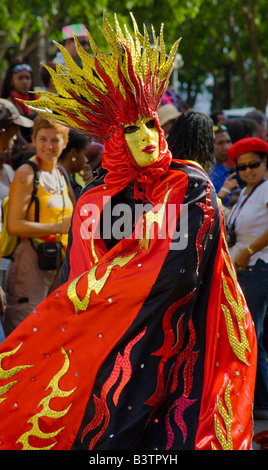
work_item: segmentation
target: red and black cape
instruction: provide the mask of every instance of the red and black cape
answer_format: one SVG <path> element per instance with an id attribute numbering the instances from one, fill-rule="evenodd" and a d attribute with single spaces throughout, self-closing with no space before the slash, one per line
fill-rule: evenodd
<path id="1" fill-rule="evenodd" d="M 249 449 L 252 436 L 252 408 L 255 378 L 256 344 L 254 327 L 228 254 L 222 217 L 215 191 L 204 171 L 197 166 L 174 161 L 167 172 L 159 177 L 151 189 L 152 210 L 135 221 L 133 226 L 143 237 L 132 236 L 108 244 L 103 235 L 103 210 L 109 203 L 113 209 L 119 201 L 134 211 L 137 204 L 137 188 L 111 189 L 102 181 L 80 197 L 75 209 L 67 258 L 69 265 L 69 278 L 63 285 L 42 302 L 16 330 L 5 340 L 0 349 L 0 449 L 73 449 L 118 450 Z M 111 226 L 119 221 L 111 219 Z"/>

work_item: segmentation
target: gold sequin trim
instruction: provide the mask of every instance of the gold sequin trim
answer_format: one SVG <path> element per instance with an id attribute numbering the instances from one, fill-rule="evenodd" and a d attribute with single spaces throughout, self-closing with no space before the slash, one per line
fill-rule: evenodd
<path id="1" fill-rule="evenodd" d="M 77 293 L 77 285 L 79 281 L 86 274 L 83 274 L 70 283 L 68 287 L 67 294 L 69 298 L 73 304 L 75 308 L 75 313 L 78 313 L 80 311 L 85 311 L 88 307 L 92 291 L 94 291 L 98 295 L 101 291 L 106 283 L 112 271 L 113 267 L 117 266 L 121 267 L 125 266 L 128 262 L 132 260 L 137 253 L 136 252 L 124 257 L 116 257 L 107 268 L 105 274 L 99 279 L 96 278 L 96 272 L 99 266 L 100 265 L 95 266 L 91 269 L 87 275 L 87 291 L 84 299 L 80 299 Z"/>
<path id="2" fill-rule="evenodd" d="M 243 304 L 241 295 L 238 289 L 238 285 L 235 273 L 233 269 L 231 263 L 230 265 L 227 259 L 227 257 L 223 252 L 223 257 L 230 276 L 233 282 L 236 294 L 236 300 L 229 289 L 227 280 L 224 275 L 222 276 L 224 293 L 228 302 L 229 306 L 221 304 L 225 317 L 230 344 L 235 355 L 244 363 L 248 364 L 246 357 L 246 351 L 250 352 L 250 348 L 249 343 L 245 330 L 243 326 L 243 322 L 245 318 L 244 304 Z M 240 340 L 235 333 L 235 326 L 234 319 L 236 320 L 239 331 Z"/>
<path id="3" fill-rule="evenodd" d="M 154 212 L 151 210 L 147 212 L 144 216 L 144 222 L 145 228 L 144 233 L 145 231 L 143 238 L 139 241 L 140 249 L 145 248 L 146 251 L 148 251 L 149 245 L 151 228 L 154 223 L 157 223 L 160 229 L 162 228 L 167 202 L 171 189 L 169 189 L 166 194 L 162 205 L 158 212 Z"/>
<path id="4" fill-rule="evenodd" d="M 224 405 L 219 396 L 217 396 L 217 402 L 219 414 L 220 414 L 225 426 L 226 438 L 223 431 L 221 426 L 219 417 L 215 413 L 214 418 L 214 422 L 216 435 L 220 443 L 223 450 L 233 450 L 233 443 L 231 434 L 233 414 L 230 397 L 230 390 L 231 382 L 230 380 L 225 390 L 224 399 L 225 403 Z M 212 443 L 212 450 L 216 450 L 215 444 Z"/>
<path id="5" fill-rule="evenodd" d="M 10 369 L 3 369 L 2 366 L 2 362 L 4 358 L 9 357 L 15 354 L 19 350 L 23 343 L 20 343 L 16 348 L 10 351 L 6 352 L 0 354 L 0 379 L 2 380 L 11 378 L 22 370 L 28 368 L 33 366 L 31 365 L 23 365 L 14 367 Z M 5 385 L 0 387 L 0 395 L 1 397 L 14 385 L 19 381 L 17 379 L 16 381 L 10 382 Z M 5 398 L 0 398 L 0 403 L 1 403 L 8 397 L 3 397 Z"/>
<path id="6" fill-rule="evenodd" d="M 53 432 L 47 433 L 42 432 L 39 426 L 39 419 L 43 417 L 47 417 L 55 419 L 58 419 L 67 414 L 71 406 L 71 404 L 65 409 L 61 411 L 55 411 L 50 406 L 50 401 L 54 398 L 65 398 L 71 395 L 77 387 L 69 391 L 64 391 L 59 388 L 59 379 L 68 371 L 70 363 L 67 352 L 62 348 L 61 350 L 65 360 L 62 368 L 52 379 L 46 389 L 47 391 L 50 387 L 52 389 L 51 393 L 46 397 L 42 399 L 38 406 L 42 407 L 41 411 L 27 421 L 33 425 L 29 431 L 24 433 L 17 441 L 17 443 L 21 443 L 23 447 L 22 450 L 49 450 L 55 446 L 57 442 L 55 442 L 45 447 L 34 447 L 30 445 L 29 440 L 30 437 L 37 437 L 46 440 L 56 437 L 64 428 L 63 427 Z"/>

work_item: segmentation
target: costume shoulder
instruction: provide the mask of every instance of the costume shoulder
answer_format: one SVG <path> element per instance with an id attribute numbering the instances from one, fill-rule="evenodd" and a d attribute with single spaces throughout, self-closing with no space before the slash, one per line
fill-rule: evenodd
<path id="1" fill-rule="evenodd" d="M 108 172 L 103 169 L 101 169 L 98 175 L 98 176 L 95 177 L 92 182 L 91 182 L 86 185 L 85 186 L 81 192 L 81 196 L 82 195 L 89 191 L 93 188 L 100 185 L 104 184 L 104 180 L 105 176 L 107 173 Z"/>

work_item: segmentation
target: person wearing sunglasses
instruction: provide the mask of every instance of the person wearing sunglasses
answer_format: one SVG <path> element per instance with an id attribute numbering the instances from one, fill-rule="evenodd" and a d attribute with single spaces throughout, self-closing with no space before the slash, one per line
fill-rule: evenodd
<path id="1" fill-rule="evenodd" d="M 227 158 L 227 153 L 228 149 L 232 144 L 231 138 L 225 125 L 213 125 L 214 138 L 215 136 L 214 144 L 215 164 L 209 173 L 212 182 L 214 186 L 218 196 L 222 201 L 223 206 L 225 207 L 229 205 L 231 197 L 234 193 L 239 187 L 235 172 L 231 170 L 226 166 Z"/>
<path id="2" fill-rule="evenodd" d="M 268 419 L 268 369 L 266 359 L 266 353 L 263 343 L 263 325 L 268 306 L 268 181 L 265 176 L 268 152 L 268 143 L 258 137 L 247 137 L 238 141 L 229 148 L 228 156 L 235 164 L 239 175 L 246 185 L 242 190 L 237 203 L 232 210 L 228 219 L 228 231 L 232 236 L 230 242 L 230 254 L 237 272 L 238 280 L 246 298 L 255 326 L 258 344 L 258 356 L 255 395 L 255 417 Z"/>
<path id="3" fill-rule="evenodd" d="M 76 46 L 74 40 L 74 35 L 76 36 L 80 44 L 86 52 L 89 48 L 89 42 L 86 28 L 84 24 L 70 24 L 72 25 L 67 25 L 62 28 L 62 44 L 71 56 L 74 61 L 79 65 L 80 57 L 77 51 Z M 53 60 L 54 63 L 59 63 L 65 66 L 65 61 L 62 52 L 59 50 Z"/>

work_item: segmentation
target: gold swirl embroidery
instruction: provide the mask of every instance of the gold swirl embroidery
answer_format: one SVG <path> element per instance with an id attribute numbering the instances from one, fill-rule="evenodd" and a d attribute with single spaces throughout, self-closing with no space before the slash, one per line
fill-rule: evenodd
<path id="1" fill-rule="evenodd" d="M 69 298 L 74 305 L 76 314 L 80 311 L 85 311 L 88 307 L 90 301 L 91 293 L 94 290 L 97 295 L 100 293 L 109 277 L 113 267 L 118 266 L 122 267 L 132 260 L 137 253 L 136 252 L 128 256 L 122 257 L 116 257 L 107 268 L 105 274 L 99 279 L 96 278 L 96 272 L 99 265 L 94 266 L 87 274 L 87 291 L 84 298 L 80 299 L 77 293 L 77 285 L 79 281 L 86 274 L 84 273 L 71 282 L 67 290 L 67 294 Z M 151 225 L 156 221 L 161 229 L 163 223 L 167 201 L 171 190 L 171 189 L 166 192 L 163 204 L 158 212 L 150 211 L 144 215 L 145 221 L 145 233 L 144 238 L 139 241 L 139 246 L 141 250 L 144 246 L 147 252 L 149 245 Z M 95 262 L 98 262 L 98 258 L 96 254 L 93 236 L 91 239 L 91 250 Z"/>
<path id="2" fill-rule="evenodd" d="M 230 291 L 227 281 L 223 274 L 223 286 L 225 295 L 228 302 L 231 308 L 235 315 L 237 321 L 240 337 L 240 341 L 237 337 L 234 330 L 235 330 L 230 308 L 223 304 L 221 304 L 225 316 L 229 340 L 233 351 L 240 360 L 248 365 L 248 362 L 246 358 L 245 351 L 250 351 L 250 347 L 242 322 L 245 318 L 244 306 L 242 300 L 241 296 L 238 289 L 238 285 L 236 277 L 234 271 L 227 261 L 227 257 L 223 254 L 224 260 L 233 283 L 236 293 L 237 302 L 236 300 Z"/>
<path id="3" fill-rule="evenodd" d="M 166 194 L 162 205 L 158 212 L 154 212 L 151 210 L 147 212 L 144 216 L 145 222 L 145 232 L 144 237 L 140 240 L 139 244 L 141 249 L 143 248 L 147 251 L 148 251 L 150 236 L 151 226 L 152 228 L 153 223 L 158 223 L 160 230 L 162 227 L 165 213 L 167 202 L 171 189 L 169 189 Z"/>
<path id="4" fill-rule="evenodd" d="M 91 293 L 94 290 L 97 295 L 100 293 L 109 277 L 113 267 L 118 266 L 122 267 L 132 260 L 137 253 L 137 252 L 128 256 L 122 257 L 116 257 L 107 268 L 105 274 L 99 279 L 96 278 L 96 272 L 99 265 L 94 266 L 87 274 L 87 291 L 84 298 L 80 299 L 77 294 L 77 285 L 79 281 L 86 274 L 84 273 L 71 282 L 67 290 L 67 294 L 69 298 L 74 305 L 76 314 L 80 311 L 85 311 L 88 307 L 90 301 Z M 151 227 L 154 222 L 158 223 L 159 227 L 162 227 L 168 197 L 171 189 L 166 192 L 163 204 L 158 212 L 149 211 L 144 215 L 145 223 L 145 234 L 143 239 L 139 240 L 139 247 L 141 250 L 144 246 L 147 252 L 149 245 Z M 91 250 L 94 261 L 97 263 L 98 259 L 95 249 L 94 240 L 91 236 Z"/>
<path id="5" fill-rule="evenodd" d="M 82 300 L 78 297 L 76 288 L 77 284 L 81 277 L 86 274 L 83 274 L 70 283 L 68 287 L 67 294 L 69 298 L 74 305 L 75 309 L 75 313 L 86 310 L 88 306 L 90 301 L 91 293 L 94 290 L 97 295 L 98 295 L 104 286 L 110 274 L 113 267 L 118 266 L 122 267 L 126 265 L 137 253 L 135 252 L 130 255 L 123 258 L 121 257 L 116 257 L 107 268 L 105 274 L 99 279 L 96 278 L 96 273 L 98 266 L 94 266 L 87 275 L 88 282 L 87 285 L 87 291 L 85 296 Z"/>
<path id="6" fill-rule="evenodd" d="M 22 345 L 22 343 L 20 343 L 16 348 L 10 351 L 6 352 L 0 354 L 0 378 L 1 380 L 8 379 L 12 377 L 22 370 L 28 368 L 33 366 L 31 365 L 23 365 L 14 367 L 10 369 L 3 369 L 2 366 L 2 360 L 6 357 L 8 357 L 14 355 L 19 350 Z M 0 387 L 0 396 L 4 395 L 10 388 L 18 382 L 18 380 L 12 381 L 5 385 Z M 0 403 L 2 403 L 8 397 L 5 397 L 0 399 Z"/>
<path id="7" fill-rule="evenodd" d="M 225 408 L 219 396 L 217 396 L 217 403 L 219 412 L 224 422 L 226 430 L 226 439 L 221 427 L 219 419 L 215 413 L 214 418 L 214 422 L 216 435 L 220 443 L 223 450 L 233 450 L 233 445 L 231 433 L 233 414 L 230 397 L 230 389 L 231 381 L 229 381 L 225 391 L 224 398 L 226 406 Z M 212 450 L 216 450 L 215 444 L 212 443 Z"/>
<path id="8" fill-rule="evenodd" d="M 98 257 L 96 253 L 94 241 L 93 235 L 91 238 L 91 250 L 94 261 L 96 264 L 99 260 Z"/>
<path id="9" fill-rule="evenodd" d="M 53 432 L 45 433 L 41 431 L 38 422 L 39 418 L 46 417 L 57 419 L 67 414 L 71 406 L 71 404 L 65 409 L 61 411 L 56 411 L 50 408 L 50 400 L 54 398 L 64 398 L 70 396 L 74 392 L 75 388 L 69 391 L 64 391 L 59 388 L 59 381 L 62 376 L 66 373 L 69 368 L 70 361 L 66 351 L 62 348 L 62 353 L 65 359 L 62 369 L 56 374 L 50 382 L 46 390 L 52 388 L 51 392 L 48 396 L 43 398 L 39 404 L 38 407 L 42 406 L 42 410 L 27 421 L 33 425 L 31 429 L 23 434 L 17 441 L 17 443 L 21 443 L 23 446 L 22 450 L 49 450 L 56 445 L 57 441 L 46 447 L 39 448 L 31 446 L 29 442 L 29 438 L 31 436 L 46 440 L 57 436 L 64 428 L 63 427 Z"/>

